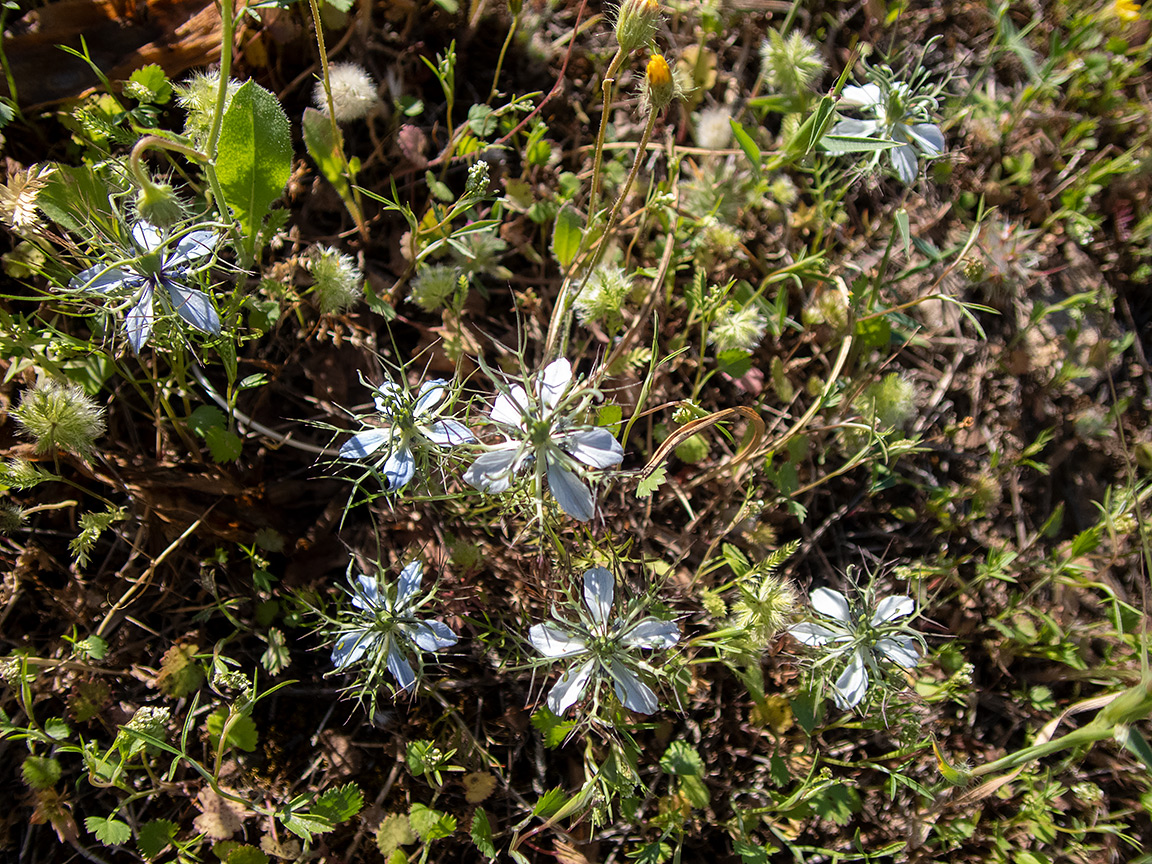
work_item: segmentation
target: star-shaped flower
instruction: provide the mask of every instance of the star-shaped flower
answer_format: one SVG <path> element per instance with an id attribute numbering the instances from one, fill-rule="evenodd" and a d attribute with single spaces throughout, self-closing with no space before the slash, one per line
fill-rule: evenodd
<path id="1" fill-rule="evenodd" d="M 825 623 L 805 622 L 791 626 L 789 633 L 806 646 L 828 647 L 827 657 L 833 660 L 851 651 L 847 665 L 832 686 L 835 704 L 842 709 L 853 708 L 863 700 L 869 685 L 869 669 L 880 674 L 876 653 L 903 668 L 910 669 L 919 662 L 919 637 L 908 633 L 906 623 L 894 623 L 916 611 L 913 599 L 907 596 L 888 596 L 879 601 L 874 609 L 853 609 L 844 595 L 832 589 L 818 588 L 810 594 L 812 608 L 823 618 Z"/>
<path id="2" fill-rule="evenodd" d="M 927 113 L 913 96 L 909 87 L 899 82 L 893 82 L 890 86 L 882 87 L 872 82 L 861 86 L 846 86 L 841 95 L 841 105 L 858 109 L 863 113 L 872 115 L 873 119 L 864 120 L 849 118 L 842 118 L 831 131 L 833 135 L 887 138 L 901 145 L 888 150 L 893 168 L 904 183 L 909 184 L 915 179 L 918 168 L 917 150 L 931 156 L 937 156 L 945 150 L 945 139 L 937 126 L 927 121 Z"/>
<path id="3" fill-rule="evenodd" d="M 415 658 L 420 666 L 420 652 L 432 652 L 457 644 L 457 636 L 444 623 L 416 618 L 419 609 L 430 599 L 431 595 L 420 591 L 423 574 L 423 562 L 413 561 L 404 568 L 395 584 L 381 585 L 376 578 L 361 574 L 351 581 L 352 607 L 360 612 L 352 614 L 357 620 L 344 627 L 332 650 L 331 659 L 338 672 L 366 658 L 373 678 L 382 661 L 402 691 L 410 689 L 418 678 L 408 658 Z"/>
<path id="4" fill-rule="evenodd" d="M 188 286 L 184 280 L 195 264 L 211 254 L 220 240 L 220 235 L 209 231 L 194 231 L 183 236 L 172 246 L 164 233 L 142 220 L 130 229 L 137 257 L 120 268 L 97 264 L 76 275 L 69 284 L 72 289 L 95 293 L 114 299 L 125 297 L 132 301 L 132 307 L 125 317 L 125 332 L 134 351 L 138 353 L 150 336 L 155 318 L 154 304 L 158 289 L 163 288 L 161 296 L 181 318 L 201 332 L 218 334 L 222 326 L 210 299 L 204 292 Z"/>
<path id="5" fill-rule="evenodd" d="M 549 622 L 533 625 L 528 636 L 535 649 L 548 658 L 570 658 L 574 660 L 548 694 L 547 705 L 559 717 L 579 700 L 591 682 L 595 693 L 601 680 L 611 680 L 618 698 L 624 706 L 639 713 L 652 714 L 659 706 L 656 695 L 635 670 L 641 661 L 633 654 L 638 649 L 670 648 L 678 642 L 681 633 L 676 624 L 649 616 L 637 619 L 635 614 L 611 618 L 614 596 L 614 577 L 607 569 L 596 566 L 583 574 L 583 598 L 586 609 L 578 608 L 579 622 L 563 620 L 553 613 L 559 623 Z"/>
<path id="6" fill-rule="evenodd" d="M 498 494 L 508 489 L 514 477 L 534 465 L 535 490 L 540 494 L 545 474 L 549 488 L 563 511 L 579 521 L 589 521 L 595 513 L 595 499 L 584 477 L 588 467 L 602 469 L 619 464 L 623 458 L 623 448 L 608 429 L 581 424 L 579 419 L 586 409 L 589 393 L 574 390 L 571 364 L 563 358 L 550 363 L 535 380 L 531 394 L 520 384 L 497 396 L 490 419 L 505 432 L 507 439 L 480 455 L 465 473 L 464 480 L 486 493 Z"/>
<path id="7" fill-rule="evenodd" d="M 341 446 L 339 455 L 343 458 L 374 462 L 385 478 L 389 491 L 398 491 L 410 482 L 416 471 L 415 449 L 432 449 L 469 443 L 476 439 L 465 425 L 451 418 L 438 419 L 444 399 L 451 389 L 449 383 L 441 378 L 423 383 L 414 399 L 409 391 L 388 379 L 376 387 L 375 403 L 378 415 L 360 418 L 369 429 L 355 435 Z"/>

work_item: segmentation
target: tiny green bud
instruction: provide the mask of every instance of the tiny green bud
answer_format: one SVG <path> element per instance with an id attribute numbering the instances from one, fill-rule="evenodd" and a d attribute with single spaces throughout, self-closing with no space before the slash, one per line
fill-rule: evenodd
<path id="1" fill-rule="evenodd" d="M 183 220 L 185 216 L 184 206 L 170 185 L 166 183 L 156 184 L 146 179 L 137 195 L 136 200 L 137 215 L 143 220 L 161 229 L 170 228 Z"/>
<path id="2" fill-rule="evenodd" d="M 489 166 L 487 162 L 481 159 L 471 166 L 467 176 L 465 194 L 465 198 L 481 198 L 487 194 L 489 186 Z"/>
<path id="3" fill-rule="evenodd" d="M 85 457 L 91 456 L 95 439 L 105 432 L 104 411 L 76 385 L 45 381 L 24 392 L 19 406 L 12 414 L 26 434 L 35 440 L 37 453 L 53 453 L 60 449 Z"/>
<path id="4" fill-rule="evenodd" d="M 661 18 L 661 8 L 658 0 L 623 0 L 617 16 L 615 32 L 618 43 L 625 54 L 647 46 L 654 35 Z"/>

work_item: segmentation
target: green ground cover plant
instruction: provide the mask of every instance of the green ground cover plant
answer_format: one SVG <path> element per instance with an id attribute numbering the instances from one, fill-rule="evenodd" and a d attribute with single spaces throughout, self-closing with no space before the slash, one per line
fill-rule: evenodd
<path id="1" fill-rule="evenodd" d="M 1152 229 L 1148 83 L 1151 13 L 1135 2 L 783 3 L 751 7 L 695 0 L 355 3 L 351 0 L 221 0 L 197 10 L 212 36 L 202 63 L 134 63 L 121 77 L 87 38 L 52 27 L 53 4 L 5 5 L 0 333 L 0 768 L 13 794 L 0 819 L 0 852 L 13 860 L 123 862 L 416 861 L 889 861 L 1088 862 L 1152 860 L 1152 671 L 1148 663 Z M 95 82 L 37 103 L 21 52 L 29 46 Z"/>

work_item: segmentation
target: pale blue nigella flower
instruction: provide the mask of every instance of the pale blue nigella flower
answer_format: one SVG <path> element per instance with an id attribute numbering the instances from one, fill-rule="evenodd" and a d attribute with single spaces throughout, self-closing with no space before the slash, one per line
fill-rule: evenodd
<path id="1" fill-rule="evenodd" d="M 832 130 L 832 135 L 868 137 L 877 137 L 897 142 L 898 146 L 891 148 L 888 152 L 893 168 L 904 183 L 909 184 L 915 179 L 918 168 L 917 149 L 929 156 L 937 156 L 945 150 L 945 138 L 936 125 L 927 121 L 927 98 L 916 98 L 909 86 L 900 82 L 885 82 L 883 87 L 875 83 L 868 83 L 862 86 L 846 86 L 842 91 L 840 105 L 854 107 L 874 118 L 865 120 L 846 118 L 840 120 Z"/>
<path id="2" fill-rule="evenodd" d="M 441 404 L 451 389 L 448 381 L 436 379 L 422 384 L 414 400 L 409 391 L 388 380 L 376 387 L 375 403 L 378 415 L 374 417 L 361 417 L 361 422 L 372 427 L 355 435 L 341 446 L 339 456 L 347 459 L 368 460 L 370 456 L 383 475 L 390 491 L 400 490 L 413 478 L 416 468 L 416 458 L 412 448 L 428 447 L 433 449 L 469 443 L 475 440 L 471 432 L 462 423 L 450 418 L 438 419 Z"/>
<path id="3" fill-rule="evenodd" d="M 341 671 L 368 655 L 373 673 L 382 660 L 402 691 L 410 689 L 418 678 L 408 658 L 415 656 L 419 664 L 419 651 L 433 652 L 457 644 L 458 638 L 446 624 L 432 620 L 422 620 L 416 617 L 419 608 L 429 600 L 431 595 L 420 591 L 423 574 L 423 562 L 413 561 L 404 568 L 395 584 L 381 585 L 376 578 L 361 574 L 351 581 L 352 607 L 359 610 L 358 619 L 352 626 L 344 627 L 332 650 L 331 659 L 337 671 Z"/>
<path id="4" fill-rule="evenodd" d="M 833 685 L 833 699 L 840 709 L 853 708 L 863 700 L 869 685 L 869 667 L 875 674 L 880 672 L 876 654 L 906 669 L 913 668 L 919 661 L 919 637 L 908 632 L 906 623 L 895 623 L 915 612 L 915 602 L 909 596 L 888 596 L 878 602 L 874 610 L 863 608 L 853 609 L 844 595 L 832 589 L 819 588 L 811 592 L 810 600 L 813 608 L 826 623 L 803 622 L 792 626 L 788 632 L 804 645 L 828 648 L 827 659 L 832 660 L 851 652 L 846 666 Z"/>
<path id="5" fill-rule="evenodd" d="M 505 432 L 507 439 L 481 454 L 464 474 L 464 480 L 486 493 L 498 494 L 508 489 L 514 477 L 530 466 L 535 468 L 535 492 L 541 494 L 545 474 L 549 488 L 563 511 L 579 521 L 589 521 L 595 513 L 595 499 L 584 477 L 587 467 L 603 469 L 619 464 L 623 458 L 623 448 L 608 429 L 578 424 L 573 418 L 581 416 L 592 396 L 592 392 L 573 389 L 571 364 L 565 359 L 558 359 L 547 366 L 535 380 L 532 395 L 520 384 L 497 396 L 490 419 Z"/>
<path id="6" fill-rule="evenodd" d="M 70 283 L 71 289 L 92 292 L 112 298 L 127 296 L 134 302 L 125 319 L 125 333 L 134 351 L 138 353 L 150 336 L 155 318 L 154 305 L 158 288 L 164 289 L 161 296 L 181 318 L 198 330 L 206 333 L 219 334 L 221 323 L 209 297 L 202 291 L 188 286 L 184 280 L 195 264 L 211 254 L 220 240 L 220 234 L 208 231 L 194 231 L 183 236 L 172 247 L 164 233 L 142 220 L 136 223 L 130 231 L 137 255 L 134 261 L 119 267 L 110 268 L 102 263 L 86 269 L 73 278 Z"/>
<path id="7" fill-rule="evenodd" d="M 641 663 L 634 655 L 636 649 L 667 649 L 679 641 L 680 631 L 676 624 L 649 616 L 636 620 L 635 613 L 613 619 L 614 577 L 607 569 L 596 566 L 583 574 L 583 598 L 586 609 L 578 608 L 580 622 L 567 621 L 552 613 L 560 623 L 549 622 L 533 625 L 529 633 L 530 642 L 543 655 L 550 658 L 573 658 L 576 662 L 569 666 L 548 694 L 547 705 L 553 713 L 560 717 L 582 697 L 590 682 L 594 682 L 594 694 L 601 680 L 611 680 L 618 698 L 625 707 L 638 713 L 651 714 L 659 707 L 656 695 L 641 679 L 635 668 Z"/>

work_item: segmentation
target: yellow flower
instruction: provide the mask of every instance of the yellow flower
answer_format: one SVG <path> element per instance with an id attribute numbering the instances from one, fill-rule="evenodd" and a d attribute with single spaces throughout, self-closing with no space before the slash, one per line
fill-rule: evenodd
<path id="1" fill-rule="evenodd" d="M 1113 14 L 1122 21 L 1127 22 L 1133 22 L 1139 20 L 1140 16 L 1140 5 L 1133 0 L 1114 0 L 1113 5 Z"/>
<path id="2" fill-rule="evenodd" d="M 653 54 L 647 65 L 643 93 L 643 102 L 645 106 L 645 113 L 649 110 L 662 111 L 672 100 L 676 94 L 676 88 L 671 69 L 665 58 L 659 54 Z"/>

